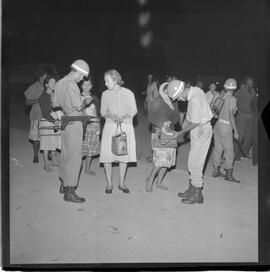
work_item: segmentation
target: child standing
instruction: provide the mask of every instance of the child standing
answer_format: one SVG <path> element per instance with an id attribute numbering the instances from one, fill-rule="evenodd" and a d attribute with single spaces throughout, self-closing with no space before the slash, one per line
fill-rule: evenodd
<path id="1" fill-rule="evenodd" d="M 85 174 L 86 173 L 95 177 L 96 173 L 90 169 L 93 156 L 97 156 L 100 152 L 100 126 L 99 119 L 95 118 L 90 120 L 92 121 L 88 125 L 87 123 L 86 131 L 84 136 L 83 145 L 83 155 L 84 157 L 85 155 L 86 159 Z M 99 106 L 98 99 L 97 97 L 91 94 L 92 85 L 91 80 L 88 79 L 84 80 L 81 86 L 82 90 L 82 94 L 83 100 L 87 97 L 92 97 L 93 99 L 89 106 L 85 108 L 85 115 L 88 116 L 98 117 L 99 109 L 98 111 Z"/>

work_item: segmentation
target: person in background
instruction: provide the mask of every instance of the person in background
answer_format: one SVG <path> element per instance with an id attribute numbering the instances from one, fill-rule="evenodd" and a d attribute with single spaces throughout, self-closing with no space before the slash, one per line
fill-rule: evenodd
<path id="1" fill-rule="evenodd" d="M 144 103 L 144 111 L 147 116 L 148 114 L 149 104 L 157 97 L 159 96 L 159 83 L 157 79 L 152 75 L 150 74 L 149 73 L 148 78 L 147 88 L 146 91 L 142 93 L 147 95 L 146 96 Z M 149 163 L 153 162 L 152 161 L 152 149 L 149 144 L 148 148 L 147 146 L 146 155 L 146 161 Z M 152 130 L 151 125 L 149 125 L 150 132 Z"/>
<path id="2" fill-rule="evenodd" d="M 144 104 L 144 108 L 147 113 L 148 109 L 149 103 L 153 101 L 153 99 L 159 96 L 159 84 L 157 78 L 155 78 L 152 74 L 148 75 L 148 80 L 146 92 L 146 96 Z"/>
<path id="3" fill-rule="evenodd" d="M 68 124 L 61 134 L 61 153 L 59 167 L 59 179 L 61 183 L 59 192 L 64 195 L 64 201 L 76 203 L 85 202 L 85 198 L 79 197 L 75 191 L 78 185 L 82 160 L 82 149 L 83 129 L 81 121 L 75 121 Z M 56 83 L 55 88 L 55 92 L 53 104 L 54 107 L 60 107 L 63 109 L 63 113 L 67 116 L 84 116 L 84 108 L 91 103 L 92 99 L 88 97 L 82 101 L 82 99 L 79 88 L 77 84 L 82 80 L 84 76 L 88 76 L 89 72 L 89 66 L 84 60 L 78 59 L 72 63 L 70 72 Z"/>
<path id="4" fill-rule="evenodd" d="M 125 178 L 128 162 L 136 162 L 136 142 L 133 124 L 133 118 L 137 113 L 137 108 L 135 98 L 133 92 L 123 86 L 124 83 L 120 74 L 117 70 L 112 69 L 105 72 L 104 76 L 105 84 L 108 89 L 102 93 L 100 114 L 106 119 L 102 133 L 100 157 L 100 163 L 103 163 L 106 177 L 107 184 L 105 188 L 105 194 L 111 194 L 113 189 L 112 178 L 112 162 L 119 162 L 120 178 L 118 188 L 125 193 L 130 193 L 129 189 L 125 186 Z M 121 124 L 122 130 L 127 136 L 127 146 L 128 154 L 126 155 L 118 156 L 112 153 L 112 136 L 114 136 L 116 132 L 118 124 Z"/>
<path id="5" fill-rule="evenodd" d="M 238 110 L 236 117 L 236 125 L 238 130 L 239 136 L 239 143 L 245 156 L 241 156 L 241 152 L 237 144 L 234 145 L 235 151 L 235 161 L 239 161 L 243 158 L 247 158 L 250 149 L 252 144 L 253 128 L 253 112 L 251 106 L 251 101 L 255 93 L 254 85 L 254 81 L 252 77 L 248 76 L 245 80 L 245 85 L 241 88 L 236 91 L 235 96 L 237 100 L 237 104 Z"/>
<path id="6" fill-rule="evenodd" d="M 27 106 L 31 106 L 31 110 L 29 116 L 30 120 L 30 124 L 29 139 L 33 145 L 33 149 L 34 153 L 33 162 L 38 164 L 39 160 L 39 159 L 40 138 L 38 134 L 38 123 L 39 121 L 42 117 L 40 106 L 38 102 L 39 97 L 40 97 L 44 90 L 44 80 L 47 76 L 47 72 L 45 68 L 41 67 L 35 71 L 35 80 L 36 80 L 33 84 L 28 87 L 24 93 L 26 100 L 26 102 L 25 102 Z"/>
<path id="7" fill-rule="evenodd" d="M 211 109 L 211 105 L 212 103 L 219 94 L 220 93 L 216 90 L 217 88 L 217 84 L 215 82 L 211 82 L 209 85 L 209 89 L 206 93 L 205 96 L 206 94 L 206 98 L 208 103 Z"/>
<path id="8" fill-rule="evenodd" d="M 253 123 L 252 128 L 253 126 L 252 144 L 252 162 L 253 166 L 256 166 L 258 163 L 258 122 L 259 118 L 258 107 L 258 89 L 255 89 L 256 94 L 252 97 L 251 101 L 251 105 L 253 116 Z"/>
<path id="9" fill-rule="evenodd" d="M 82 150 L 83 154 L 86 158 L 85 173 L 95 177 L 96 173 L 90 169 L 93 157 L 99 155 L 100 151 L 100 123 L 98 118 L 93 118 L 89 124 L 87 124 L 86 131 L 84 137 Z M 93 99 L 90 105 L 84 109 L 85 115 L 88 116 L 98 117 L 99 113 L 99 104 L 97 96 L 94 96 L 91 92 L 92 87 L 92 83 L 90 79 L 84 79 L 84 80 L 81 86 L 82 92 L 82 97 L 83 101 L 86 97 L 90 97 Z"/>
<path id="10" fill-rule="evenodd" d="M 153 183 L 158 188 L 166 191 L 168 188 L 162 183 L 168 169 L 175 166 L 176 160 L 176 153 L 177 143 L 175 143 L 175 146 L 165 147 L 160 147 L 154 146 L 154 137 L 158 137 L 158 135 L 164 126 L 164 125 L 170 127 L 172 130 L 176 124 L 179 123 L 179 114 L 178 107 L 177 103 L 172 103 L 167 93 L 168 82 L 160 84 L 159 93 L 160 95 L 154 99 L 150 104 L 149 102 L 148 119 L 153 127 L 151 138 L 153 153 L 153 166 L 151 171 L 149 175 L 146 179 L 146 192 L 153 192 Z"/>
<path id="11" fill-rule="evenodd" d="M 182 126 L 183 130 L 178 135 L 178 137 L 190 131 L 190 148 L 188 160 L 189 180 L 189 188 L 183 193 L 181 192 L 177 195 L 182 198 L 182 202 L 186 204 L 203 203 L 204 199 L 202 194 L 203 184 L 203 168 L 210 144 L 212 136 L 212 127 L 210 121 L 212 119 L 213 115 L 207 102 L 204 91 L 197 87 L 185 87 L 184 81 L 174 80 L 168 84 L 168 94 L 172 100 L 183 100 L 188 102 L 187 114 Z"/>
<path id="12" fill-rule="evenodd" d="M 239 137 L 236 125 L 234 116 L 237 110 L 237 101 L 233 94 L 234 90 L 237 88 L 237 84 L 236 80 L 232 78 L 228 78 L 224 84 L 225 95 L 223 97 L 224 102 L 219 114 L 218 119 L 214 127 L 214 139 L 213 162 L 213 170 L 212 177 L 224 177 L 224 179 L 230 181 L 240 183 L 240 181 L 234 178 L 233 173 L 234 151 L 233 139 L 234 137 L 237 141 Z M 220 170 L 222 161 L 222 155 L 224 158 L 224 169 L 226 173 L 222 174 Z"/>
<path id="13" fill-rule="evenodd" d="M 202 81 L 201 80 L 197 80 L 195 86 L 199 88 L 204 91 L 204 85 Z"/>
<path id="14" fill-rule="evenodd" d="M 53 129 L 40 129 L 40 150 L 43 150 L 44 164 L 44 170 L 48 172 L 52 172 L 53 170 L 50 166 L 58 166 L 58 162 L 56 153 L 56 149 L 61 150 L 61 137 L 60 132 L 54 133 Z M 43 93 L 38 99 L 42 114 L 42 118 L 39 124 L 39 128 L 46 127 L 53 127 L 53 122 L 54 118 L 52 116 L 52 97 L 54 90 L 56 81 L 56 77 L 53 75 L 49 75 L 45 78 L 44 83 L 45 90 Z M 50 164 L 48 158 L 48 152 L 51 151 L 52 160 Z"/>

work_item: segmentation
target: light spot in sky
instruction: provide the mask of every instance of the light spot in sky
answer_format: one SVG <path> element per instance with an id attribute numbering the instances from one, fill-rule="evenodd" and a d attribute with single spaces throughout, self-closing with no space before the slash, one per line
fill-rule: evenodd
<path id="1" fill-rule="evenodd" d="M 148 1 L 149 0 L 138 0 L 137 3 L 138 1 L 139 5 L 143 5 L 142 6 L 146 4 Z"/>
<path id="2" fill-rule="evenodd" d="M 143 32 L 140 38 L 140 43 L 142 47 L 148 47 L 150 46 L 153 39 L 153 35 L 152 31 L 148 31 L 144 33 Z"/>
<path id="3" fill-rule="evenodd" d="M 140 27 L 146 26 L 149 22 L 151 17 L 151 15 L 149 11 L 147 12 L 143 12 L 138 15 L 138 23 Z"/>

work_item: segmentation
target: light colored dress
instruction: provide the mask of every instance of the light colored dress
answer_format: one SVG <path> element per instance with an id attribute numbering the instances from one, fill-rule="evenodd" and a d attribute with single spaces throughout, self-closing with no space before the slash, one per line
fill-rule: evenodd
<path id="1" fill-rule="evenodd" d="M 112 137 L 116 134 L 117 126 L 110 118 L 106 118 L 106 121 L 102 133 L 101 145 L 100 158 L 100 163 L 110 163 L 115 161 L 122 162 L 136 162 L 136 142 L 134 129 L 133 124 L 133 118 L 137 112 L 137 108 L 135 98 L 133 92 L 126 88 L 118 86 L 120 87 L 116 90 L 107 90 L 102 93 L 100 114 L 103 116 L 108 112 L 114 114 L 122 116 L 126 114 L 130 114 L 131 118 L 125 119 L 121 125 L 123 130 L 127 136 L 127 145 L 128 153 L 127 155 L 119 156 L 113 154 L 111 149 Z"/>

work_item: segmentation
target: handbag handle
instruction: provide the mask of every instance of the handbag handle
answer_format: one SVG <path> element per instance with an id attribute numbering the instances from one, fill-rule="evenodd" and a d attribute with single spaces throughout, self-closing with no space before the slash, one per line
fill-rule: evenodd
<path id="1" fill-rule="evenodd" d="M 122 134 L 123 133 L 121 123 L 119 122 L 117 122 L 116 133 L 115 133 L 117 136 L 118 129 L 120 126 L 120 133 Z"/>

